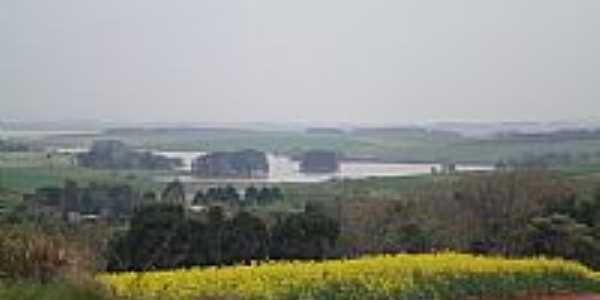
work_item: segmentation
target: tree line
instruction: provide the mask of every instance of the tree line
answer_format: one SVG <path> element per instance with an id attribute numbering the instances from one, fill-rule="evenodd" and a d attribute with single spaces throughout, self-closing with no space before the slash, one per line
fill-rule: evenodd
<path id="1" fill-rule="evenodd" d="M 420 253 L 452 250 L 453 251 L 508 256 L 531 256 L 542 255 L 577 260 L 600 270 L 600 194 L 600 187 L 593 192 L 595 181 L 579 181 L 552 171 L 537 169 L 523 170 L 519 169 L 436 178 L 429 184 L 379 199 L 364 198 L 360 195 L 313 201 L 307 198 L 304 212 L 276 212 L 257 209 L 240 206 L 230 210 L 224 201 L 209 201 L 206 212 L 188 210 L 182 201 L 148 201 L 133 209 L 129 225 L 126 229 L 111 228 L 112 236 L 97 239 L 95 249 L 102 249 L 107 261 L 101 268 L 113 271 L 128 270 L 145 270 L 203 265 L 227 265 L 274 259 L 316 259 L 357 256 L 376 253 Z M 163 193 L 162 199 L 184 196 L 180 184 L 171 184 Z M 229 199 L 242 199 L 226 187 L 221 189 L 221 195 L 231 195 Z M 252 194 L 261 195 L 262 188 L 252 192 L 245 191 L 245 198 Z M 212 193 L 207 190 L 203 194 L 219 194 L 217 187 Z M 273 188 L 268 189 L 273 195 Z"/>
<path id="2" fill-rule="evenodd" d="M 487 174 L 465 175 L 406 193 L 399 198 L 376 201 L 349 200 L 329 209 L 339 215 L 342 230 L 338 244 L 341 253 L 346 256 L 358 255 L 366 253 L 430 252 L 446 250 L 504 256 L 535 256 L 542 255 L 577 260 L 600 270 L 600 188 L 591 193 L 584 190 L 590 188 L 590 183 L 578 183 L 554 171 L 528 170 L 493 172 Z"/>
<path id="3" fill-rule="evenodd" d="M 423 253 L 449 250 L 463 252 L 508 256 L 554 256 L 577 260 L 595 268 L 600 268 L 600 199 L 600 188 L 594 193 L 581 193 L 579 186 L 558 173 L 545 170 L 533 169 L 466 175 L 447 180 L 439 180 L 429 186 L 412 190 L 393 199 L 374 199 L 346 198 L 333 201 L 308 202 L 305 212 L 254 215 L 242 210 L 232 217 L 219 206 L 213 206 L 203 215 L 190 215 L 180 206 L 146 206 L 135 212 L 129 231 L 117 239 L 112 249 L 115 256 L 110 266 L 110 270 L 161 268 L 180 266 L 231 264 L 266 259 L 315 259 L 333 257 L 351 257 L 375 253 Z M 226 187 L 222 193 L 227 196 Z"/>
<path id="4" fill-rule="evenodd" d="M 241 206 L 256 205 L 267 205 L 277 201 L 281 201 L 284 199 L 284 195 L 282 191 L 279 187 L 263 187 L 259 189 L 254 186 L 247 187 L 241 195 L 236 188 L 231 185 L 228 185 L 224 187 L 211 187 L 204 191 L 199 189 L 194 196 L 193 203 L 197 205 L 209 205 L 215 202 L 222 202 Z"/>
<path id="5" fill-rule="evenodd" d="M 213 206 L 203 215 L 190 215 L 182 205 L 166 203 L 157 203 L 140 207 L 133 215 L 129 229 L 112 239 L 109 249 L 107 269 L 111 271 L 136 270 L 146 270 L 207 265 L 229 265 L 269 259 L 321 259 L 331 255 L 339 234 L 339 225 L 336 220 L 309 206 L 305 212 L 278 217 L 270 227 L 263 219 L 244 211 L 240 211 L 230 218 L 221 206 Z"/>

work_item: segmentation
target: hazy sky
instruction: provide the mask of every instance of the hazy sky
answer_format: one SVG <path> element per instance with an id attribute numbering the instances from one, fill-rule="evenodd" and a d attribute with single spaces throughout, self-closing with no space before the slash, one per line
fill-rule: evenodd
<path id="1" fill-rule="evenodd" d="M 279 0 L 192 0 L 188 1 L 138 0 L 0 0 L 0 118 L 58 119 L 93 118 L 113 120 L 231 122 L 267 121 L 350 122 L 401 122 L 447 120 L 543 120 L 600 117 L 600 0 L 437 0 L 391 1 L 314 0 L 293 1 Z"/>

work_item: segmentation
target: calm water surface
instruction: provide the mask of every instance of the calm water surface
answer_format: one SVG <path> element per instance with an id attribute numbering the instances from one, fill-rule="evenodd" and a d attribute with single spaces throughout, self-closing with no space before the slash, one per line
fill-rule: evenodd
<path id="1" fill-rule="evenodd" d="M 201 178 L 188 175 L 191 170 L 191 162 L 195 157 L 206 155 L 206 152 L 196 151 L 152 151 L 153 153 L 171 158 L 179 158 L 183 161 L 183 165 L 177 170 L 184 174 L 165 175 L 157 176 L 154 179 L 159 182 L 168 182 L 177 178 L 183 182 L 194 183 L 248 183 L 257 182 L 272 183 L 295 182 L 304 182 L 308 183 L 325 181 L 336 178 L 357 179 L 373 177 L 408 176 L 421 175 L 430 173 L 432 168 L 441 169 L 441 164 L 413 163 L 391 163 L 369 162 L 341 162 L 339 173 L 329 173 L 309 174 L 300 172 L 299 162 L 292 160 L 286 156 L 271 154 L 267 155 L 270 169 L 268 178 L 243 179 L 245 178 Z M 488 171 L 493 169 L 488 166 L 479 166 L 457 165 L 458 171 Z M 86 151 L 86 149 L 76 148 L 78 149 L 59 149 L 58 152 L 69 153 L 78 153 Z"/>
<path id="2" fill-rule="evenodd" d="M 421 175 L 430 173 L 432 168 L 440 169 L 441 165 L 437 164 L 411 164 L 389 163 L 367 162 L 341 162 L 340 171 L 335 173 L 312 174 L 308 174 L 300 172 L 299 162 L 291 160 L 288 156 L 269 154 L 267 155 L 270 169 L 268 178 L 255 179 L 225 178 L 200 178 L 189 175 L 177 176 L 159 176 L 155 178 L 157 181 L 164 182 L 172 181 L 175 177 L 184 182 L 196 182 L 200 183 L 221 182 L 228 182 L 232 183 L 243 182 L 267 182 L 271 183 L 284 182 L 321 182 L 336 178 L 358 179 L 372 177 L 407 176 Z M 181 158 L 184 162 L 184 166 L 180 169 L 183 171 L 191 171 L 191 161 L 199 155 L 207 154 L 203 152 L 155 152 L 159 154 L 174 158 Z M 491 167 L 479 166 L 463 166 L 459 165 L 456 169 L 466 171 L 487 170 L 491 170 Z"/>

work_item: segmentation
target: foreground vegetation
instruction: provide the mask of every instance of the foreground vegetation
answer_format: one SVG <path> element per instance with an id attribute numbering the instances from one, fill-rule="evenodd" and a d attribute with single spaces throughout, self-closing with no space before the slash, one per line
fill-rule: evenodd
<path id="1" fill-rule="evenodd" d="M 480 256 L 450 253 L 426 254 L 405 254 L 366 256 L 354 259 L 287 261 L 245 261 L 244 265 L 213 267 L 193 267 L 186 269 L 158 271 L 147 269 L 143 272 L 104 273 L 102 254 L 104 235 L 93 228 L 69 228 L 2 224 L 0 231 L 0 300 L 138 300 L 275 299 L 432 299 L 510 299 L 514 296 L 565 293 L 600 293 L 600 275 L 577 263 L 558 259 L 535 258 L 531 259 L 508 259 L 497 256 Z M 139 245 L 138 249 L 145 249 L 147 245 Z"/>
<path id="2" fill-rule="evenodd" d="M 110 288 L 115 295 L 126 298 L 140 297 L 144 299 L 351 299 L 465 299 L 471 297 L 494 297 L 503 299 L 525 294 L 541 294 L 563 292 L 589 292 L 598 291 L 600 283 L 589 270 L 578 264 L 561 260 L 533 259 L 510 260 L 497 258 L 448 253 L 444 254 L 379 256 L 348 260 L 336 260 L 320 262 L 275 262 L 258 265 L 140 273 L 104 274 L 97 278 Z"/>
<path id="3" fill-rule="evenodd" d="M 240 133 L 231 139 L 215 134 L 213 139 L 198 140 L 195 134 L 187 134 L 184 148 L 179 137 L 165 144 L 151 133 L 134 143 L 135 147 L 202 150 L 235 148 L 250 141 L 263 143 L 256 148 L 290 154 L 315 147 L 342 151 L 350 157 L 374 158 L 385 161 L 469 161 L 493 163 L 500 159 L 497 172 L 440 174 L 409 177 L 336 180 L 315 184 L 282 184 L 276 188 L 278 196 L 268 201 L 260 195 L 272 189 L 246 189 L 243 199 L 234 187 L 184 186 L 180 183 L 173 189 L 152 181 L 152 177 L 168 171 L 96 170 L 76 166 L 71 155 L 52 152 L 0 152 L 0 214 L 7 224 L 0 223 L 0 299 L 68 299 L 194 299 L 422 299 L 507 298 L 514 295 L 562 292 L 600 292 L 600 278 L 581 265 L 560 260 L 535 259 L 507 260 L 493 257 L 558 257 L 579 262 L 600 271 L 600 154 L 596 140 L 576 140 L 523 141 L 512 137 L 488 141 L 476 141 L 454 136 L 438 136 L 433 139 L 382 132 L 335 136 L 296 134 L 296 142 L 283 142 L 288 136 L 271 135 L 257 140 L 249 133 Z M 42 187 L 56 187 L 66 182 L 78 184 L 65 184 L 64 195 L 76 190 L 84 194 L 86 185 L 93 183 L 127 185 L 146 202 L 131 214 L 132 218 L 117 224 L 88 224 L 78 227 L 27 215 L 21 196 Z M 194 211 L 183 208 L 187 191 L 196 192 L 193 203 L 207 210 Z M 441 249 L 463 253 L 477 253 L 485 256 L 450 254 L 434 255 Z M 140 271 L 136 273 L 93 275 L 108 271 Z M 374 256 L 382 253 L 422 253 L 412 255 Z M 156 203 L 158 190 L 165 203 Z M 96 194 L 94 202 L 106 203 Z M 284 262 L 301 259 L 305 262 Z"/>
<path id="4" fill-rule="evenodd" d="M 110 295 L 96 282 L 92 274 L 98 269 L 98 249 L 101 248 L 102 238 L 99 238 L 100 231 L 96 229 L 92 230 L 59 228 L 52 224 L 45 224 L 36 226 L 29 224 L 16 225 L 3 222 L 0 226 L 0 299 L 5 300 L 106 300 L 111 299 Z"/>
<path id="5" fill-rule="evenodd" d="M 53 283 L 43 284 L 26 282 L 22 282 L 13 284 L 0 284 L 0 299 L 5 300 L 109 300 L 112 298 L 95 284 L 90 284 L 86 285 L 76 284 L 66 281 L 51 282 Z"/>

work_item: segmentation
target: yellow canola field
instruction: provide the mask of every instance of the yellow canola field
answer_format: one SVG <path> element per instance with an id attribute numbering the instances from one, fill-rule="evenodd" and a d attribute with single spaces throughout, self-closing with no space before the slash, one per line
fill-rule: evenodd
<path id="1" fill-rule="evenodd" d="M 472 297 L 485 297 L 508 298 L 515 295 L 563 292 L 592 291 L 600 287 L 600 282 L 590 270 L 574 262 L 540 258 L 511 260 L 502 258 L 476 256 L 464 254 L 445 253 L 412 255 L 408 254 L 375 256 L 356 259 L 315 262 L 271 262 L 245 266 L 198 268 L 182 270 L 135 273 L 103 274 L 97 279 L 117 296 L 126 299 L 172 299 L 191 300 L 214 299 L 270 299 L 275 300 L 298 299 L 406 299 L 462 299 Z"/>

